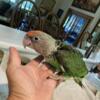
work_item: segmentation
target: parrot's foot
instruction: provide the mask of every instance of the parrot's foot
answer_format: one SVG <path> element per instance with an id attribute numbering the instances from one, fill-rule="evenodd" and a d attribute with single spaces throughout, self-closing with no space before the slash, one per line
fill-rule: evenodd
<path id="1" fill-rule="evenodd" d="M 55 73 L 47 78 L 52 79 L 59 82 L 57 83 L 59 84 L 61 82 L 65 81 L 65 78 L 62 76 L 57 74 L 60 72 L 55 72 Z M 49 64 L 45 62 L 45 59 L 43 59 L 38 66 L 38 67 L 42 67 L 44 63 Z M 64 70 L 63 69 L 63 71 L 64 71 Z"/>

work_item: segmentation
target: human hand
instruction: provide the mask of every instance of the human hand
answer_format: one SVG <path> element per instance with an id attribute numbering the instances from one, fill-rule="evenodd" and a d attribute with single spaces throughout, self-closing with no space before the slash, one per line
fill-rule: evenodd
<path id="1" fill-rule="evenodd" d="M 9 60 L 8 62 L 7 73 L 9 88 L 9 93 L 8 100 L 51 100 L 53 92 L 54 89 L 56 85 L 56 81 L 52 80 L 53 79 L 48 79 L 49 76 L 53 74 L 51 70 L 48 69 L 46 65 L 42 65 L 42 67 L 39 67 L 39 64 L 41 60 L 39 58 L 34 60 L 30 62 L 26 65 L 21 65 L 21 60 L 20 56 L 18 52 L 15 48 L 10 48 Z"/>

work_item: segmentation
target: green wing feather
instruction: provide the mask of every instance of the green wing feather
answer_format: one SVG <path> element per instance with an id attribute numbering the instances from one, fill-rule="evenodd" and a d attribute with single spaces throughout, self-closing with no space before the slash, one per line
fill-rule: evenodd
<path id="1" fill-rule="evenodd" d="M 74 48 L 70 46 L 65 45 L 61 45 L 63 46 L 60 46 L 56 52 L 52 55 L 49 57 L 48 58 L 46 61 L 51 65 L 53 70 L 61 73 L 59 74 L 62 75 L 66 77 L 74 77 L 75 79 L 76 80 L 77 80 L 85 76 L 87 73 L 88 72 L 84 61 L 83 60 L 82 54 L 77 50 Z M 64 69 L 64 72 L 61 67 L 62 65 Z"/>
<path id="2" fill-rule="evenodd" d="M 55 55 L 54 53 L 54 55 L 50 55 L 46 60 L 47 63 L 50 64 L 52 70 L 57 72 L 61 72 L 61 66 L 60 68 L 61 65 L 58 61 Z"/>
<path id="3" fill-rule="evenodd" d="M 59 48 L 59 49 L 56 53 L 56 58 L 61 65 L 63 65 L 63 66 L 65 70 L 64 75 L 76 77 L 82 77 L 88 73 L 86 72 L 88 72 L 84 61 L 83 60 L 82 55 L 79 51 L 72 47 L 64 45 L 63 44 L 61 48 Z"/>

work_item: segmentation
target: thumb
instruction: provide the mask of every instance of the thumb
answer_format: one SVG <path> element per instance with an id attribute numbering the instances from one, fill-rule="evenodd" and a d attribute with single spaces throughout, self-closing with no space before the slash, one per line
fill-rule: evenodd
<path id="1" fill-rule="evenodd" d="M 17 48 L 11 47 L 9 50 L 9 57 L 8 62 L 8 66 L 11 65 L 14 67 L 18 67 L 17 66 L 21 65 L 21 59 L 19 54 L 17 50 L 15 49 Z"/>

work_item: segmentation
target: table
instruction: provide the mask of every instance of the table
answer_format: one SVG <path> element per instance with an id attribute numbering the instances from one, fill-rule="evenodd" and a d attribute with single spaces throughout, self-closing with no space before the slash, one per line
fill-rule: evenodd
<path id="1" fill-rule="evenodd" d="M 20 53 L 24 55 L 24 56 L 32 59 L 34 55 L 35 57 L 37 55 L 35 51 L 29 48 L 27 48 L 25 49 L 23 45 L 23 39 L 26 33 L 22 31 L 12 28 L 2 25 L 0 25 L 0 50 L 1 50 L 5 53 L 6 51 L 6 55 L 3 56 L 6 56 L 9 50 L 7 50 L 11 47 L 14 47 L 18 49 Z M 2 62 L 3 64 L 0 65 L 4 65 L 4 63 Z M 5 58 L 4 60 L 6 60 Z"/>
<path id="2" fill-rule="evenodd" d="M 12 28 L 5 26 L 0 24 L 0 47 L 1 49 L 5 49 L 8 50 L 10 46 L 11 47 L 16 47 L 19 51 L 24 52 L 31 53 L 29 54 L 37 53 L 35 51 L 29 48 L 27 48 L 25 49 L 23 45 L 23 39 L 26 33 L 22 31 Z"/>
<path id="3" fill-rule="evenodd" d="M 22 31 L 8 27 L 0 24 L 0 48 L 5 48 L 6 49 L 12 46 L 13 46 L 19 49 L 20 50 L 25 51 L 25 50 L 22 43 L 24 36 L 26 33 Z M 32 51 L 32 50 L 31 49 L 31 51 Z"/>

